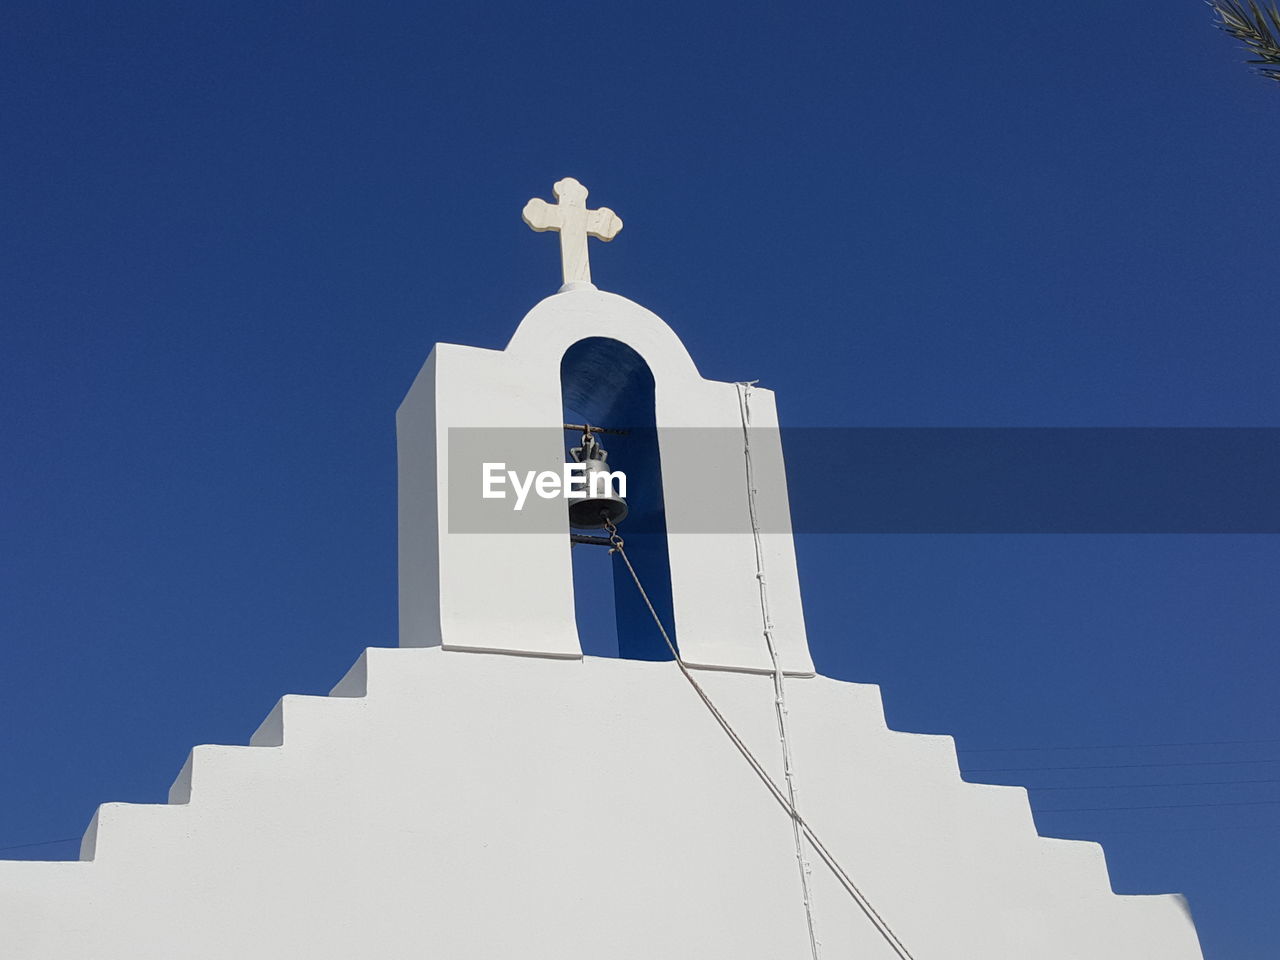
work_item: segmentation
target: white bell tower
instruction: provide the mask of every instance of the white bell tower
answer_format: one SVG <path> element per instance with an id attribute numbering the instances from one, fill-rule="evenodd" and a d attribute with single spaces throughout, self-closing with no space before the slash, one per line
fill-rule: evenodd
<path id="1" fill-rule="evenodd" d="M 401 645 L 567 657 L 582 656 L 575 625 L 568 517 L 564 500 L 529 497 L 518 512 L 511 501 L 483 498 L 484 463 L 500 462 L 519 473 L 560 467 L 564 458 L 562 411 L 566 392 L 577 407 L 625 419 L 620 425 L 656 441 L 655 463 L 627 462 L 627 440 L 610 440 L 613 465 L 629 472 L 629 500 L 654 506 L 622 523 L 622 536 L 641 525 L 646 533 L 632 540 L 632 552 L 673 614 L 672 626 L 683 658 L 693 666 L 769 673 L 776 667 L 767 642 L 772 638 L 778 666 L 787 674 L 812 675 L 799 592 L 774 394 L 763 388 L 703 379 L 676 334 L 658 316 L 628 300 L 580 281 L 534 306 L 503 351 L 438 343 L 398 411 Z M 635 587 L 618 590 L 620 638 L 637 631 L 657 637 L 649 617 L 625 602 Z"/>

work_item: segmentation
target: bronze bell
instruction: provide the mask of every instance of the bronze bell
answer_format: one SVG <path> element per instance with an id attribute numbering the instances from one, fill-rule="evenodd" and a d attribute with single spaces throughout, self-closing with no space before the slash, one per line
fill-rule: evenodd
<path id="1" fill-rule="evenodd" d="M 583 475 L 585 496 L 570 499 L 568 509 L 570 526 L 579 529 L 603 529 L 607 521 L 617 525 L 628 515 L 628 506 L 622 494 L 625 494 L 625 476 L 620 473 L 612 474 L 607 463 L 607 453 L 596 438 L 591 427 L 587 425 L 582 438 L 582 445 L 571 449 L 574 461 L 584 465 Z M 614 477 L 621 478 L 621 487 L 615 492 Z"/>

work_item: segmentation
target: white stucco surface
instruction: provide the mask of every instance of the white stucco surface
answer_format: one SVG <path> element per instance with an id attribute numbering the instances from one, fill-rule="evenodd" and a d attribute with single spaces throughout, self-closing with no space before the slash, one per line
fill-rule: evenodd
<path id="1" fill-rule="evenodd" d="M 0 862 L 0 956 L 36 960 L 224 960 L 228 958 L 626 958 L 683 957 L 774 960 L 809 956 L 792 834 L 786 817 L 672 664 L 591 658 L 572 660 L 419 649 L 372 648 L 328 697 L 285 696 L 247 746 L 197 746 L 164 805 L 104 804 L 88 830 L 79 862 Z M 802 812 L 917 960 L 1192 960 L 1201 956 L 1185 905 L 1175 896 L 1118 896 L 1111 892 L 1102 851 L 1096 844 L 1037 837 L 1023 789 L 963 783 L 950 738 L 895 733 L 884 726 L 878 687 L 811 677 L 786 680 L 792 745 Z M 771 677 L 746 672 L 698 671 L 700 681 L 776 779 L 781 769 Z M 893 954 L 822 865 L 814 862 L 815 922 L 823 957 L 891 958 Z"/>

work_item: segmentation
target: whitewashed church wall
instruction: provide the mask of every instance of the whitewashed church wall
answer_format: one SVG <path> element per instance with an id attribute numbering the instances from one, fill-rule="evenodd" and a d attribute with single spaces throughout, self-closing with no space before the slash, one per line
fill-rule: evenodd
<path id="1" fill-rule="evenodd" d="M 575 661 L 418 649 L 373 648 L 329 697 L 285 697 L 247 747 L 198 746 L 175 783 L 171 805 L 105 804 L 85 840 L 85 862 L 0 862 L 0 953 L 29 960 L 222 960 L 227 957 L 532 958 L 799 958 L 809 954 L 796 853 L 788 819 L 672 664 L 590 658 Z M 1116 897 L 1097 845 L 1037 837 L 1023 790 L 962 783 L 950 738 L 893 733 L 884 724 L 877 687 L 813 677 L 786 681 L 799 808 L 917 960 L 1191 960 L 1201 957 L 1193 928 L 1178 897 Z M 740 672 L 697 671 L 698 679 L 777 780 L 782 774 L 771 677 Z M 824 956 L 894 956 L 820 862 L 813 860 L 815 922 Z"/>

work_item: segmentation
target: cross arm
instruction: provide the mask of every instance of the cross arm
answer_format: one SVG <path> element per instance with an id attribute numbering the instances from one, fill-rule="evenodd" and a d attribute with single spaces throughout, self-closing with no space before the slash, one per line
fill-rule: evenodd
<path id="1" fill-rule="evenodd" d="M 623 226 L 622 220 L 610 209 L 605 206 L 595 210 L 587 211 L 587 234 L 607 242 L 611 240 L 619 233 Z"/>
<path id="2" fill-rule="evenodd" d="M 563 223 L 561 212 L 559 206 L 550 204 L 539 198 L 533 198 L 525 206 L 521 214 L 525 223 L 536 232 L 541 232 L 560 229 Z"/>

